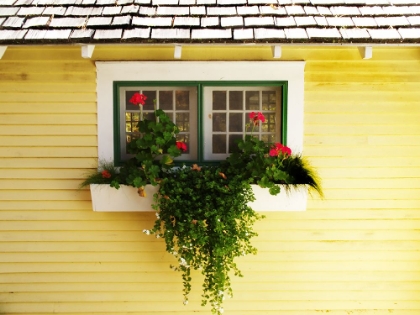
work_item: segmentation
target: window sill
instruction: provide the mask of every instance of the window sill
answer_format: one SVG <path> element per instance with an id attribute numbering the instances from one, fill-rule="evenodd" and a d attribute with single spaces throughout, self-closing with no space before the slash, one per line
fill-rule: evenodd
<path id="1" fill-rule="evenodd" d="M 92 184 L 90 186 L 93 210 L 99 212 L 147 212 L 154 211 L 152 207 L 153 200 L 153 196 L 158 190 L 158 186 L 147 185 L 145 188 L 146 197 L 140 197 L 137 192 L 137 188 L 122 185 L 118 190 L 108 185 Z M 295 211 L 305 211 L 306 209 L 308 190 L 305 185 L 299 186 L 295 188 L 293 187 L 288 191 L 282 187 L 280 194 L 273 196 L 269 194 L 268 189 L 261 188 L 257 185 L 252 185 L 256 199 L 255 201 L 249 204 L 256 212 Z"/>

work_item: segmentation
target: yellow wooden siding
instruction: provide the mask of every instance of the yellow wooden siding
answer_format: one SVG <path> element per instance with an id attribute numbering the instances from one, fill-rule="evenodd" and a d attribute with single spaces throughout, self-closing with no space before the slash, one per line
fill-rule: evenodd
<path id="1" fill-rule="evenodd" d="M 282 49 L 282 60 L 305 60 L 305 126 L 304 153 L 319 170 L 325 190 L 325 201 L 315 197 L 309 200 L 307 212 L 298 213 L 267 213 L 267 218 L 256 225 L 259 235 L 254 241 L 260 253 L 238 260 L 245 277 L 233 278 L 234 298 L 225 302 L 225 313 L 232 315 L 317 315 L 321 314 L 340 315 L 420 315 L 420 119 L 420 49 L 404 47 L 374 48 L 372 60 L 362 60 L 357 47 L 286 47 Z M 52 47 L 9 47 L 0 63 L 0 314 L 114 314 L 175 315 L 210 314 L 209 308 L 200 306 L 201 283 L 196 279 L 189 306 L 182 305 L 181 276 L 168 269 L 173 257 L 165 253 L 163 241 L 144 235 L 141 231 L 153 225 L 153 213 L 94 213 L 91 209 L 89 191 L 77 189 L 86 172 L 97 165 L 96 105 L 94 60 L 173 60 L 173 47 L 97 46 L 92 60 L 82 59 L 79 47 Z M 222 46 L 215 48 L 188 46 L 183 48 L 183 60 L 272 60 L 270 47 Z"/>

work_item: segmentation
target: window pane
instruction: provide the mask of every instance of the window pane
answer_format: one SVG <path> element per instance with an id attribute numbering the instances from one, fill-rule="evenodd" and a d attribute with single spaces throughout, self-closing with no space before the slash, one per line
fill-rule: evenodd
<path id="1" fill-rule="evenodd" d="M 243 91 L 230 91 L 229 94 L 229 109 L 232 110 L 242 110 L 243 108 Z"/>
<path id="2" fill-rule="evenodd" d="M 242 113 L 230 113 L 229 116 L 229 131 L 232 132 L 242 132 L 243 130 L 243 126 Z"/>
<path id="3" fill-rule="evenodd" d="M 189 96 L 189 91 L 177 91 L 175 92 L 176 102 L 176 109 L 179 110 L 189 110 L 189 105 L 190 101 Z"/>
<path id="4" fill-rule="evenodd" d="M 149 110 L 152 111 L 154 110 L 154 101 L 155 99 L 156 101 L 157 95 L 156 91 L 143 91 L 143 93 L 147 98 L 147 99 L 144 106 L 143 107 L 144 110 L 149 111 Z"/>
<path id="5" fill-rule="evenodd" d="M 212 143 L 213 153 L 218 154 L 220 153 L 225 154 L 226 152 L 226 135 L 213 135 L 212 138 Z"/>
<path id="6" fill-rule="evenodd" d="M 125 97 L 126 102 L 125 106 L 126 110 L 139 110 L 139 106 L 131 103 L 129 101 L 134 94 L 139 91 L 126 91 L 125 94 L 126 94 Z"/>
<path id="7" fill-rule="evenodd" d="M 270 134 L 266 134 L 261 136 L 261 140 L 267 143 L 273 143 L 277 142 L 275 136 L 276 135 Z"/>
<path id="8" fill-rule="evenodd" d="M 262 131 L 264 132 L 268 132 L 275 133 L 276 131 L 276 118 L 275 113 L 264 113 L 265 119 L 266 117 L 266 122 L 262 124 L 261 125 Z"/>
<path id="9" fill-rule="evenodd" d="M 260 103 L 259 96 L 259 92 L 257 91 L 246 91 L 246 109 L 249 110 L 258 110 L 260 109 L 259 105 Z"/>
<path id="10" fill-rule="evenodd" d="M 189 130 L 189 113 L 177 113 L 176 116 L 176 124 L 180 131 L 181 132 L 188 132 Z"/>
<path id="11" fill-rule="evenodd" d="M 213 131 L 216 132 L 225 132 L 226 130 L 226 114 L 224 113 L 214 113 L 213 116 Z"/>
<path id="12" fill-rule="evenodd" d="M 273 111 L 276 109 L 276 92 L 274 91 L 263 91 L 262 94 L 262 110 L 266 110 Z"/>
<path id="13" fill-rule="evenodd" d="M 227 92 L 225 91 L 213 91 L 213 99 L 212 106 L 213 110 L 226 110 L 227 106 L 226 105 L 226 96 Z"/>
<path id="14" fill-rule="evenodd" d="M 173 91 L 159 91 L 159 108 L 163 110 L 173 110 Z"/>

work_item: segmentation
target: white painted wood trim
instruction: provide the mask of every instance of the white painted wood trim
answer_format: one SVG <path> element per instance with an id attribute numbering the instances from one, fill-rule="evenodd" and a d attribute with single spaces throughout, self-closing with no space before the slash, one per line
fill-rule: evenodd
<path id="1" fill-rule="evenodd" d="M 153 195 L 158 192 L 159 188 L 158 186 L 146 185 L 145 190 L 146 196 L 144 197 L 139 196 L 137 188 L 131 186 L 121 185 L 119 189 L 114 188 L 107 184 L 91 184 L 90 186 L 93 211 L 100 212 L 146 212 L 155 211 L 152 207 L 153 201 Z"/>
<path id="2" fill-rule="evenodd" d="M 8 47 L 9 46 L 0 46 L 0 59 L 2 59 L 2 58 Z"/>
<path id="3" fill-rule="evenodd" d="M 359 52 L 362 58 L 365 59 L 371 59 L 373 55 L 373 51 L 372 46 L 365 46 L 363 47 L 359 47 Z"/>
<path id="4" fill-rule="evenodd" d="M 270 194 L 268 188 L 262 188 L 257 185 L 251 185 L 256 199 L 255 201 L 248 204 L 254 211 L 261 212 L 289 211 L 306 211 L 308 195 L 308 188 L 306 185 L 302 185 L 291 187 L 287 190 L 284 185 L 280 185 L 281 189 L 279 194 L 274 196 Z"/>
<path id="5" fill-rule="evenodd" d="M 94 49 L 95 49 L 95 45 L 83 45 L 81 48 L 81 54 L 83 58 L 90 59 L 92 57 Z"/>
<path id="6" fill-rule="evenodd" d="M 98 135 L 98 156 L 100 161 L 114 161 L 113 134 L 113 81 L 137 81 L 141 80 L 170 81 L 241 81 L 264 81 L 276 80 L 281 81 L 288 81 L 288 118 L 287 143 L 294 153 L 303 151 L 303 119 L 304 97 L 304 61 L 291 62 L 277 61 L 207 61 L 187 62 L 177 61 L 141 62 L 132 61 L 128 62 L 96 62 L 97 73 Z"/>

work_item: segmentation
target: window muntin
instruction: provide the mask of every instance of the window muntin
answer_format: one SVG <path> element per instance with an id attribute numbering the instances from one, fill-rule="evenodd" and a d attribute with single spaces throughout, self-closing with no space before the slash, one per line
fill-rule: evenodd
<path id="1" fill-rule="evenodd" d="M 177 135 L 177 140 L 186 142 L 189 150 L 176 159 L 181 161 L 202 162 L 224 160 L 234 148 L 237 140 L 244 137 L 245 132 L 249 134 L 249 113 L 254 112 L 262 112 L 266 118 L 266 122 L 253 129 L 253 135 L 264 141 L 271 142 L 281 141 L 282 119 L 282 93 L 283 83 L 272 83 L 267 86 L 262 86 L 257 83 L 249 83 L 230 86 L 228 82 L 223 83 L 218 82 L 216 86 L 209 83 L 204 82 L 186 86 L 182 86 L 182 82 L 177 86 L 148 86 L 144 86 L 140 81 L 138 85 L 130 86 L 124 86 L 124 82 L 117 83 L 119 98 L 118 109 L 119 117 L 115 123 L 119 126 L 115 146 L 115 161 L 123 161 L 133 156 L 127 153 L 127 143 L 138 135 L 137 124 L 140 118 L 140 111 L 137 105 L 133 105 L 129 101 L 135 92 L 146 94 L 147 99 L 143 109 L 143 114 L 145 118 L 153 119 L 154 106 L 165 111 L 177 125 L 181 132 Z M 200 120 L 203 127 L 198 128 Z M 156 99 L 156 106 L 152 101 Z"/>

